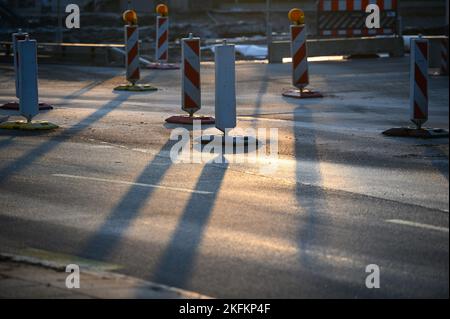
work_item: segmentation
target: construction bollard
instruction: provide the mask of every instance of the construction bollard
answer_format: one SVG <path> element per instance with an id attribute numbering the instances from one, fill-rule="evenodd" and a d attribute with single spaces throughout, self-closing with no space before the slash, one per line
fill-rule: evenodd
<path id="1" fill-rule="evenodd" d="M 324 97 L 320 93 L 305 89 L 309 83 L 309 79 L 307 55 L 307 39 L 306 28 L 304 22 L 304 14 L 302 10 L 298 9 L 292 9 L 289 13 L 289 19 L 295 24 L 290 26 L 291 32 L 291 45 L 292 67 L 292 77 L 293 85 L 297 89 L 291 89 L 287 91 L 283 92 L 283 96 L 297 98 L 317 98 Z"/>
<path id="2" fill-rule="evenodd" d="M 410 77 L 410 120 L 415 124 L 415 128 L 393 128 L 383 132 L 384 135 L 391 136 L 429 138 L 435 138 L 448 137 L 448 131 L 441 129 L 434 129 L 422 128 L 422 125 L 428 121 L 428 75 L 429 41 L 420 37 L 411 40 Z"/>
<path id="3" fill-rule="evenodd" d="M 20 76 L 19 67 L 19 60 L 18 41 L 25 40 L 30 34 L 23 32 L 20 28 L 17 33 L 12 34 L 13 58 L 14 67 L 15 75 L 15 94 L 18 99 L 19 97 L 19 74 Z M 14 110 L 19 110 L 19 102 L 13 101 L 15 102 L 9 102 L 0 106 L 1 109 Z M 49 110 L 54 108 L 51 105 L 44 103 L 39 103 L 39 110 Z"/>
<path id="4" fill-rule="evenodd" d="M 194 114 L 201 109 L 201 84 L 200 77 L 201 57 L 200 38 L 194 38 L 191 33 L 188 38 L 184 38 L 181 42 L 182 48 L 182 87 L 181 85 L 182 93 L 182 110 L 190 114 L 187 116 L 173 116 L 167 119 L 165 122 L 177 124 L 187 124 L 192 125 L 194 121 L 199 121 L 203 124 L 214 124 L 215 120 L 211 117 L 201 116 L 194 116 Z"/>
<path id="5" fill-rule="evenodd" d="M 137 13 L 133 10 L 128 10 L 124 12 L 123 17 L 124 21 L 129 24 L 124 26 L 124 31 L 126 51 L 125 60 L 127 84 L 118 86 L 113 90 L 122 91 L 154 91 L 158 89 L 147 84 L 136 84 L 136 82 L 140 80 L 140 66 L 139 43 L 139 28 L 137 24 Z"/>
<path id="6" fill-rule="evenodd" d="M 46 122 L 32 122 L 32 119 L 39 113 L 38 90 L 38 82 L 37 78 L 38 74 L 37 67 L 37 44 L 35 40 L 30 40 L 27 35 L 24 40 L 17 40 L 18 64 L 18 69 L 17 70 L 19 75 L 18 88 L 19 88 L 18 93 L 20 101 L 19 106 L 19 110 L 21 115 L 26 118 L 26 121 L 5 122 L 0 125 L 0 128 L 5 129 L 38 130 L 58 128 L 56 125 Z"/>
<path id="7" fill-rule="evenodd" d="M 169 57 L 169 18 L 168 14 L 169 10 L 167 6 L 163 4 L 159 4 L 156 8 L 157 17 L 156 18 L 156 32 L 155 59 L 156 63 L 151 63 L 148 68 L 155 69 L 168 70 L 175 69 L 179 69 L 179 65 L 168 63 Z"/>
<path id="8" fill-rule="evenodd" d="M 411 39 L 411 51 L 410 74 L 410 119 L 416 125 L 419 130 L 428 119 L 428 52 L 429 45 L 428 40 L 420 38 L 416 39 Z"/>
<path id="9" fill-rule="evenodd" d="M 201 137 L 201 143 L 206 144 L 218 141 L 223 145 L 228 145 L 232 146 L 241 145 L 248 146 L 250 142 L 256 146 L 258 142 L 255 137 L 241 136 L 235 136 L 229 135 L 229 131 L 235 128 L 237 124 L 236 113 L 236 90 L 235 55 L 235 46 L 224 41 L 221 45 L 215 46 L 214 55 L 215 53 L 215 106 L 216 128 L 225 134 L 221 136 L 207 135 Z"/>
<path id="10" fill-rule="evenodd" d="M 441 39 L 441 46 L 440 44 L 441 52 L 441 58 L 440 75 L 447 75 L 448 77 L 449 72 L 448 68 L 449 56 L 449 44 L 448 37 Z"/>

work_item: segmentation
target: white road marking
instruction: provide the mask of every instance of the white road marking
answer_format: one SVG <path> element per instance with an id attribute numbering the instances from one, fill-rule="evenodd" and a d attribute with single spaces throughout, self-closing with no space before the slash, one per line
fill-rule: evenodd
<path id="1" fill-rule="evenodd" d="M 393 219 L 391 220 L 386 220 L 386 222 L 396 224 L 409 226 L 427 229 L 439 231 L 449 233 L 449 228 L 442 227 L 425 224 L 414 222 L 402 220 Z"/>
<path id="2" fill-rule="evenodd" d="M 74 179 L 87 180 L 101 182 L 118 184 L 136 186 L 151 188 L 155 188 L 173 191 L 176 191 L 196 194 L 209 195 L 213 194 L 213 192 L 204 191 L 188 189 L 184 188 L 173 187 L 158 185 L 139 183 L 116 180 L 98 178 L 72 175 L 62 174 L 52 174 L 52 176 L 56 177 L 69 178 Z"/>

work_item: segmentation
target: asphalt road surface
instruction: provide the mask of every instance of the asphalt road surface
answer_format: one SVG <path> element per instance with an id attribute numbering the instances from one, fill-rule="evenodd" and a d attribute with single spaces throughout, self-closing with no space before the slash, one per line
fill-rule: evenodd
<path id="1" fill-rule="evenodd" d="M 197 163 L 173 163 L 169 154 L 176 141 L 168 139 L 175 126 L 163 123 L 165 118 L 180 113 L 180 72 L 144 70 L 142 82 L 155 84 L 161 90 L 151 93 L 116 93 L 111 89 L 123 81 L 123 69 L 52 65 L 40 65 L 40 100 L 57 106 L 54 110 L 41 113 L 37 118 L 59 124 L 61 128 L 53 132 L 40 133 L 0 131 L 0 252 L 31 253 L 112 265 L 117 272 L 215 297 L 230 298 L 301 298 L 448 297 L 449 267 L 449 193 L 448 138 L 427 140 L 384 137 L 381 133 L 388 128 L 409 125 L 408 62 L 406 58 L 314 62 L 310 64 L 311 87 L 324 93 L 326 98 L 300 101 L 281 97 L 281 90 L 290 87 L 290 64 L 274 65 L 246 62 L 237 64 L 238 127 L 259 129 L 278 128 L 278 153 L 259 156 L 255 162 L 245 153 L 234 157 L 227 155 L 228 163 L 205 162 Z M 448 129 L 448 77 L 430 77 L 430 119 L 426 126 Z M 214 64 L 203 64 L 202 68 L 203 114 L 214 115 Z M 0 66 L 0 104 L 14 98 L 13 70 L 9 64 Z M 366 266 L 372 264 L 380 267 L 380 289 L 366 288 Z M 208 132 L 217 133 L 216 128 L 208 128 Z M 0 111 L 1 116 L 15 112 Z"/>

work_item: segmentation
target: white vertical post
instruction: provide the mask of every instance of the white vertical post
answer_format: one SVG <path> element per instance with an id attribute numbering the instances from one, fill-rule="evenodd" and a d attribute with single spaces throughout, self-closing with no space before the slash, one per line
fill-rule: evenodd
<path id="1" fill-rule="evenodd" d="M 236 98 L 235 75 L 235 49 L 234 45 L 228 44 L 224 40 L 224 43 L 215 47 L 215 81 L 216 85 L 215 90 L 215 105 L 216 127 L 223 132 L 227 129 L 231 129 L 236 127 Z"/>
<path id="2" fill-rule="evenodd" d="M 38 74 L 37 67 L 37 44 L 35 40 L 26 39 L 18 42 L 19 60 L 19 71 L 20 75 L 19 84 L 19 92 L 20 98 L 19 106 L 20 114 L 26 118 L 29 123 L 31 119 L 39 113 L 38 98 L 38 85 L 37 78 Z"/>
<path id="3" fill-rule="evenodd" d="M 19 78 L 20 74 L 19 69 L 19 60 L 18 41 L 21 40 L 25 40 L 28 35 L 28 33 L 23 33 L 21 29 L 19 29 L 18 32 L 13 34 L 12 37 L 14 59 L 15 80 L 16 97 L 19 98 Z"/>

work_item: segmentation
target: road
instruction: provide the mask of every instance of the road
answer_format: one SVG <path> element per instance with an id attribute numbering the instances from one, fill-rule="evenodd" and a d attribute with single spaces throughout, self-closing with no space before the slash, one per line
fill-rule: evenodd
<path id="1" fill-rule="evenodd" d="M 61 129 L 48 133 L 0 132 L 0 251 L 23 254 L 31 253 L 114 265 L 117 272 L 215 297 L 226 298 L 366 298 L 432 297 L 448 298 L 449 266 L 449 195 L 448 138 L 428 140 L 383 137 L 381 132 L 392 127 L 408 125 L 408 59 L 404 58 L 314 62 L 310 63 L 311 87 L 325 94 L 325 98 L 299 101 L 281 97 L 281 90 L 290 87 L 290 66 L 243 62 L 237 65 L 238 127 L 245 129 L 278 129 L 278 157 L 260 158 L 253 164 L 245 154 L 238 156 L 244 163 L 222 163 L 172 163 L 169 152 L 176 142 L 169 139 L 174 125 L 164 124 L 164 119 L 180 112 L 180 90 L 179 71 L 143 71 L 143 82 L 155 84 L 160 91 L 152 93 L 114 93 L 111 88 L 124 81 L 122 69 L 52 65 L 40 65 L 40 100 L 57 106 L 54 110 L 42 113 L 37 117 L 60 125 Z M 448 77 L 431 77 L 430 82 L 430 118 L 427 126 L 448 129 Z M 214 65 L 206 62 L 202 66 L 203 114 L 214 115 Z M 12 67 L 3 63 L 0 67 L 0 102 L 7 102 L 14 97 Z M 365 284 L 366 266 L 371 264 L 380 266 L 380 289 L 368 289 Z M 13 113 L 0 110 L 0 116 Z"/>

